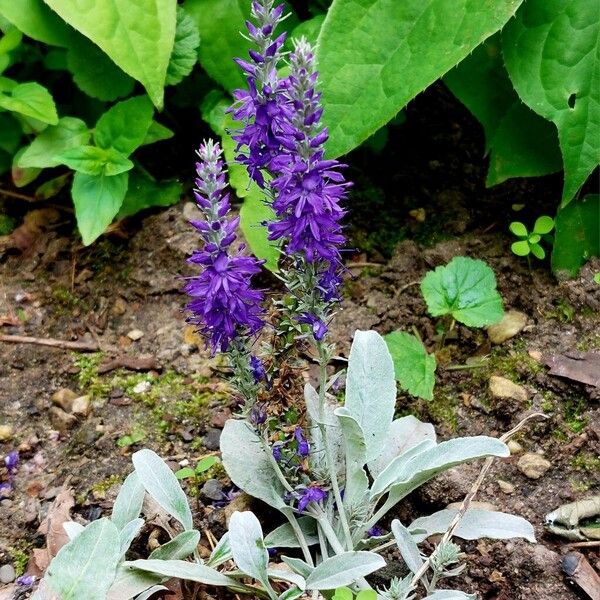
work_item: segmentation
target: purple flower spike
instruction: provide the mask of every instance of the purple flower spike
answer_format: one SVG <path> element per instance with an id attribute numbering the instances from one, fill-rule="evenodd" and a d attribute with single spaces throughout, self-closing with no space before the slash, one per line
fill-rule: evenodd
<path id="1" fill-rule="evenodd" d="M 323 340 L 328 331 L 327 325 L 321 320 L 316 317 L 316 316 L 309 313 L 306 313 L 295 318 L 300 323 L 307 324 L 311 326 L 312 332 L 315 340 L 319 341 Z"/>
<path id="2" fill-rule="evenodd" d="M 272 452 L 274 459 L 278 462 L 280 462 L 282 458 L 282 446 L 281 444 L 277 444 L 272 447 Z"/>
<path id="3" fill-rule="evenodd" d="M 305 489 L 302 493 L 299 500 L 298 505 L 298 511 L 303 512 L 311 502 L 319 503 L 327 497 L 327 492 L 317 486 L 313 486 Z"/>
<path id="4" fill-rule="evenodd" d="M 3 482 L 5 483 L 0 483 L 0 500 L 2 500 L 10 497 L 11 496 L 12 488 L 13 490 L 11 483 L 7 482 Z"/>
<path id="5" fill-rule="evenodd" d="M 303 457 L 307 457 L 310 452 L 310 447 L 309 443 L 303 435 L 303 431 L 301 427 L 296 427 L 294 434 L 295 439 L 297 443 L 297 448 L 296 452 L 298 456 Z"/>
<path id="6" fill-rule="evenodd" d="M 368 530 L 367 531 L 367 535 L 370 537 L 379 537 L 383 535 L 385 535 L 384 534 L 383 530 L 379 527 L 378 526 L 374 526 Z"/>
<path id="7" fill-rule="evenodd" d="M 22 575 L 16 579 L 16 585 L 22 587 L 29 587 L 33 585 L 37 578 L 33 575 Z"/>
<path id="8" fill-rule="evenodd" d="M 260 262 L 251 257 L 230 253 L 230 247 L 236 238 L 238 218 L 227 218 L 229 210 L 229 196 L 224 192 L 226 185 L 220 146 L 210 140 L 201 144 L 198 154 L 201 160 L 197 165 L 197 174 L 195 196 L 205 220 L 191 223 L 198 229 L 204 242 L 204 248 L 195 252 L 187 261 L 201 266 L 203 270 L 200 275 L 190 278 L 185 290 L 192 300 L 187 307 L 193 314 L 189 321 L 197 325 L 202 333 L 209 339 L 213 352 L 227 350 L 233 340 L 240 336 L 257 334 L 263 325 L 261 303 L 264 295 L 251 287 L 251 278 L 260 271 Z"/>
<path id="9" fill-rule="evenodd" d="M 16 470 L 19 462 L 19 452 L 16 450 L 10 452 L 5 458 L 5 463 L 8 473 L 12 476 Z"/>
<path id="10" fill-rule="evenodd" d="M 250 358 L 250 369 L 254 378 L 256 384 L 262 381 L 266 378 L 266 372 L 263 364 L 261 360 L 253 354 Z"/>
<path id="11" fill-rule="evenodd" d="M 252 407 L 249 418 L 252 424 L 257 425 L 261 425 L 265 423 L 267 419 L 267 414 L 265 408 L 261 404 L 257 404 Z"/>

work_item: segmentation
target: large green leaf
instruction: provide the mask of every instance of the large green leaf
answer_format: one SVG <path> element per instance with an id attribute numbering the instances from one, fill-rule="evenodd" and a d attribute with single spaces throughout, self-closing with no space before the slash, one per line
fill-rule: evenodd
<path id="1" fill-rule="evenodd" d="M 25 150 L 19 161 L 19 167 L 30 167 L 47 168 L 57 166 L 60 162 L 56 156 L 70 149 L 87 144 L 91 136 L 91 132 L 82 120 L 72 117 L 62 117 L 57 125 L 49 127 L 39 134 Z"/>
<path id="2" fill-rule="evenodd" d="M 56 156 L 56 160 L 74 170 L 83 173 L 94 176 L 103 174 L 111 176 L 120 174 L 133 169 L 133 163 L 121 153 L 113 148 L 105 149 L 90 145 L 83 145 L 65 151 Z"/>
<path id="3" fill-rule="evenodd" d="M 485 2 L 473 0 L 334 0 L 321 29 L 318 42 L 317 53 L 325 111 L 324 116 L 331 135 L 327 146 L 328 155 L 334 157 L 350 151 L 392 119 L 406 103 L 458 63 L 485 39 L 502 27 L 515 12 L 522 0 L 497 0 Z"/>
<path id="4" fill-rule="evenodd" d="M 496 289 L 496 280 L 492 269 L 482 261 L 464 257 L 455 257 L 445 266 L 439 266 L 433 271 L 428 272 L 421 284 L 421 289 L 431 316 L 443 316 L 449 314 L 458 321 L 472 327 L 481 327 L 498 322 L 503 317 L 503 307 L 502 300 Z"/>
<path id="5" fill-rule="evenodd" d="M 533 110 L 556 125 L 564 164 L 565 178 L 562 199 L 563 205 L 570 201 L 599 162 L 600 146 L 600 3 L 588 0 L 527 0 L 503 32 L 503 54 L 510 77 L 520 98 Z"/>
<path id="6" fill-rule="evenodd" d="M 54 125 L 58 124 L 58 118 L 55 104 L 53 98 L 46 88 L 35 82 L 17 84 L 8 92 L 0 95 L 0 108 L 39 120 L 43 123 Z"/>
<path id="7" fill-rule="evenodd" d="M 8 20 L 29 37 L 51 45 L 67 46 L 74 31 L 41 0 L 0 0 L 0 14 Z"/>
<path id="8" fill-rule="evenodd" d="M 394 363 L 395 375 L 402 388 L 415 396 L 429 400 L 433 400 L 433 389 L 435 382 L 436 358 L 428 353 L 422 342 L 413 335 L 400 331 L 396 331 L 389 334 L 384 337 Z"/>
<path id="9" fill-rule="evenodd" d="M 562 168 L 562 164 L 556 131 L 552 124 L 540 117 L 521 102 L 513 88 L 502 60 L 499 36 L 493 36 L 482 44 L 456 67 L 445 75 L 444 81 L 453 93 L 472 113 L 481 123 L 485 131 L 486 150 L 491 155 L 486 184 L 491 186 L 513 177 L 537 176 L 558 171 Z"/>
<path id="10" fill-rule="evenodd" d="M 166 85 L 174 85 L 178 83 L 185 77 L 189 75 L 198 59 L 198 55 L 197 50 L 200 43 L 200 38 L 197 26 L 193 17 L 186 12 L 183 8 L 178 6 L 177 11 L 177 21 L 174 45 L 167 71 L 166 80 Z"/>
<path id="11" fill-rule="evenodd" d="M 98 176 L 76 172 L 73 179 L 72 194 L 78 228 L 81 234 L 84 245 L 89 245 L 101 235 L 117 214 L 127 191 L 128 173 L 122 173 L 118 175 L 110 176 L 103 174 Z"/>
<path id="12" fill-rule="evenodd" d="M 166 73 L 174 43 L 176 24 L 176 0 L 89 0 L 83 3 L 79 0 L 45 0 L 47 4 L 65 20 L 101 48 L 121 69 L 144 85 L 152 101 L 158 108 L 162 108 Z"/>
<path id="13" fill-rule="evenodd" d="M 120 209 L 117 218 L 121 219 L 133 215 L 142 210 L 155 206 L 169 206 L 178 202 L 181 196 L 182 191 L 182 187 L 179 182 L 171 180 L 170 181 L 156 182 L 148 173 L 136 167 L 130 174 L 128 190 Z"/>
<path id="14" fill-rule="evenodd" d="M 590 194 L 580 200 L 575 200 L 567 206 L 559 210 L 555 222 L 556 233 L 552 255 L 552 269 L 558 275 L 567 275 L 573 277 L 577 275 L 582 264 L 592 256 L 600 256 L 600 194 Z"/>

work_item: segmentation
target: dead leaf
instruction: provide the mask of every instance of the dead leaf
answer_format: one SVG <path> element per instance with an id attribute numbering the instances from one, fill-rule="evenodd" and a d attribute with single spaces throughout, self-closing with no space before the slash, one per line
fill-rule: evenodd
<path id="1" fill-rule="evenodd" d="M 21 322 L 16 316 L 12 315 L 0 315 L 0 327 L 3 326 L 18 326 L 22 323 Z M 1 600 L 1 596 L 0 599 Z"/>
<path id="2" fill-rule="evenodd" d="M 551 356 L 545 359 L 545 364 L 550 367 L 549 375 L 563 377 L 589 385 L 600 387 L 600 352 L 588 351 L 590 352 L 570 352 L 563 355 L 557 355 Z"/>
<path id="3" fill-rule="evenodd" d="M 4 236 L 0 236 L 0 250 L 16 249 L 22 252 L 29 250 L 43 233 L 47 230 L 49 226 L 58 221 L 60 214 L 56 209 L 50 208 L 32 210 L 24 216 L 23 223 L 8 235 Z"/>
<path id="4" fill-rule="evenodd" d="M 162 366 L 160 365 L 155 357 L 142 357 L 120 356 L 113 359 L 109 359 L 101 364 L 98 369 L 98 374 L 104 374 L 116 369 L 123 368 L 140 372 L 153 370 L 158 371 L 162 371 Z"/>

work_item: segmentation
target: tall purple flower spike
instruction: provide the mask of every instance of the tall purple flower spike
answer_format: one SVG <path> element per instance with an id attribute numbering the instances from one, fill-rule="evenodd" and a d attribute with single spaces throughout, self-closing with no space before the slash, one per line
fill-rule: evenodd
<path id="1" fill-rule="evenodd" d="M 198 153 L 197 173 L 195 198 L 205 220 L 191 222 L 201 234 L 205 246 L 193 254 L 187 261 L 202 267 L 200 275 L 190 278 L 184 290 L 193 300 L 186 306 L 193 314 L 189 319 L 208 338 L 213 351 L 226 351 L 234 339 L 239 336 L 256 334 L 263 326 L 261 303 L 263 299 L 262 293 L 251 286 L 251 278 L 260 271 L 260 262 L 253 257 L 245 256 L 231 250 L 231 245 L 235 240 L 239 218 L 227 218 L 230 208 L 229 195 L 224 192 L 226 184 L 220 145 L 209 140 L 201 144 Z"/>

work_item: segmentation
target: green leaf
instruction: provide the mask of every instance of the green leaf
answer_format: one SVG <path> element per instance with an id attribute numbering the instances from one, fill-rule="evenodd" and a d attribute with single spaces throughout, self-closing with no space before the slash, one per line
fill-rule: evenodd
<path id="1" fill-rule="evenodd" d="M 26 167 L 26 168 L 19 166 L 19 162 L 26 148 L 20 148 L 13 157 L 11 173 L 13 182 L 17 188 L 24 187 L 36 179 L 41 172 L 41 169 L 33 167 Z"/>
<path id="2" fill-rule="evenodd" d="M 53 157 L 59 163 L 64 164 L 76 171 L 90 175 L 99 175 L 104 174 L 109 176 L 121 174 L 133 168 L 133 163 L 121 153 L 113 148 L 106 149 L 95 146 L 85 145 L 71 148 Z"/>
<path id="3" fill-rule="evenodd" d="M 115 579 L 106 597 L 106 600 L 119 600 L 135 598 L 141 593 L 162 581 L 162 577 L 152 575 L 143 571 L 129 569 L 121 564 L 119 565 Z"/>
<path id="4" fill-rule="evenodd" d="M 148 145 L 160 141 L 172 138 L 174 136 L 174 132 L 156 121 L 152 121 L 148 129 L 146 136 L 143 141 L 141 145 Z"/>
<path id="5" fill-rule="evenodd" d="M 139 517 L 142 507 L 145 495 L 145 490 L 136 473 L 132 472 L 127 477 L 124 482 L 114 503 L 111 519 L 120 530 L 124 528 L 126 524 Z"/>
<path id="6" fill-rule="evenodd" d="M 195 530 L 191 530 L 182 532 L 168 542 L 155 549 L 149 556 L 150 559 L 165 560 L 179 560 L 184 559 L 193 554 L 197 547 L 200 540 L 200 533 Z"/>
<path id="7" fill-rule="evenodd" d="M 164 461 L 155 453 L 147 448 L 133 454 L 132 458 L 135 469 L 142 484 L 150 496 L 165 510 L 183 525 L 185 530 L 191 530 L 193 526 L 192 516 L 187 499 L 174 474 Z"/>
<path id="8" fill-rule="evenodd" d="M 135 168 L 130 174 L 129 184 L 127 192 L 117 216 L 118 220 L 135 214 L 145 209 L 156 206 L 161 206 L 165 207 L 175 204 L 180 200 L 182 192 L 182 187 L 180 183 L 172 180 L 160 182 L 156 182 L 151 176 L 141 169 Z"/>
<path id="9" fill-rule="evenodd" d="M 78 600 L 84 598 L 88 600 L 105 600 L 108 591 L 115 577 L 117 565 L 120 558 L 120 544 L 119 533 L 115 525 L 109 519 L 103 518 L 90 523 L 73 541 L 63 546 L 49 566 L 44 580 L 50 589 L 63 600 Z"/>
<path id="10" fill-rule="evenodd" d="M 386 564 L 384 559 L 373 552 L 359 551 L 357 552 L 346 552 L 324 560 L 315 568 L 306 580 L 306 588 L 310 590 L 316 589 L 321 590 L 335 589 L 335 588 L 355 583 L 356 579 L 370 574 L 384 567 Z"/>
<path id="11" fill-rule="evenodd" d="M 325 122 L 331 133 L 326 149 L 329 157 L 342 155 L 354 148 L 393 118 L 409 101 L 462 60 L 486 38 L 501 28 L 515 12 L 522 0 L 499 0 L 483 3 L 479 0 L 398 0 L 334 0 L 323 23 L 317 45 L 317 56 L 320 73 Z"/>
<path id="12" fill-rule="evenodd" d="M 336 589 L 335 594 L 331 600 L 354 600 L 354 595 L 351 589 L 346 587 Z"/>
<path id="13" fill-rule="evenodd" d="M 402 388 L 415 396 L 429 400 L 433 400 L 433 389 L 435 382 L 436 359 L 434 354 L 429 355 L 421 341 L 414 336 L 405 332 L 397 331 L 384 336 L 394 363 L 395 375 Z"/>
<path id="14" fill-rule="evenodd" d="M 431 316 L 443 316 L 449 314 L 457 321 L 471 327 L 483 327 L 498 322 L 503 316 L 503 307 L 502 300 L 496 289 L 496 280 L 492 270 L 485 262 L 465 257 L 455 257 L 445 266 L 440 266 L 426 275 L 421 284 L 421 289 Z"/>
<path id="15" fill-rule="evenodd" d="M 91 175 L 84 173 L 76 172 L 73 179 L 72 194 L 78 228 L 81 234 L 84 245 L 89 245 L 103 233 L 106 228 L 112 221 L 118 212 L 126 192 L 128 181 L 128 172 L 113 176 L 101 175 Z"/>
<path id="16" fill-rule="evenodd" d="M 527 239 L 530 245 L 535 244 L 536 244 L 541 240 L 541 236 L 539 234 L 535 233 L 530 233 Z"/>
<path id="17" fill-rule="evenodd" d="M 0 108 L 26 116 L 31 117 L 47 124 L 54 125 L 58 124 L 58 118 L 54 101 L 47 89 L 35 82 L 17 84 L 9 93 L 0 94 Z"/>
<path id="18" fill-rule="evenodd" d="M 0 114 L 0 149 L 3 150 L 9 154 L 14 154 L 18 148 L 22 135 L 22 130 L 20 125 L 11 114 Z"/>
<path id="19" fill-rule="evenodd" d="M 198 59 L 197 49 L 200 44 L 200 36 L 194 19 L 181 6 L 177 6 L 177 19 L 174 45 L 167 70 L 166 81 L 166 85 L 175 85 L 189 75 Z"/>
<path id="20" fill-rule="evenodd" d="M 485 131 L 486 150 L 490 155 L 486 186 L 492 186 L 512 177 L 538 176 L 558 171 L 562 168 L 562 164 L 556 131 L 552 124 L 540 117 L 522 103 L 513 88 L 502 60 L 499 35 L 494 35 L 479 46 L 456 67 L 445 75 L 444 81 L 453 93 L 481 123 Z"/>
<path id="21" fill-rule="evenodd" d="M 510 77 L 519 96 L 533 111 L 556 124 L 564 164 L 565 178 L 561 204 L 566 205 L 573 197 L 598 163 L 600 144 L 600 80 L 597 76 L 600 65 L 600 3 L 584 0 L 527 0 L 503 32 L 503 54 Z"/>
<path id="22" fill-rule="evenodd" d="M 207 456 L 200 460 L 196 466 L 195 471 L 198 474 L 204 473 L 212 468 L 216 464 L 219 462 L 217 456 Z"/>
<path id="23" fill-rule="evenodd" d="M 121 69 L 97 46 L 85 37 L 77 35 L 73 37 L 69 45 L 67 56 L 67 68 L 72 73 L 75 84 L 88 95 L 103 101 L 112 101 L 130 94 L 133 90 L 135 81 Z"/>
<path id="24" fill-rule="evenodd" d="M 193 469 L 189 467 L 185 467 L 180 469 L 175 472 L 175 475 L 178 480 L 182 480 L 195 477 L 196 473 Z"/>
<path id="25" fill-rule="evenodd" d="M 290 523 L 285 523 L 269 533 L 265 538 L 265 545 L 270 548 L 300 548 L 301 546 L 295 533 Z M 317 524 L 315 518 L 304 516 L 297 519 L 298 525 L 303 533 L 308 545 L 312 545 L 317 544 L 319 540 L 317 530 Z"/>
<path id="26" fill-rule="evenodd" d="M 424 561 L 416 544 L 409 531 L 397 518 L 392 521 L 391 527 L 393 535 L 401 555 L 406 565 L 412 573 L 417 573 L 423 564 Z"/>
<path id="27" fill-rule="evenodd" d="M 517 241 L 511 244 L 511 250 L 515 255 L 524 257 L 530 254 L 530 246 L 528 240 L 520 240 L 522 241 Z"/>
<path id="28" fill-rule="evenodd" d="M 57 125 L 49 127 L 39 134 L 25 150 L 19 161 L 19 166 L 24 167 L 50 168 L 58 165 L 62 162 L 57 160 L 56 156 L 71 149 L 85 145 L 89 142 L 91 134 L 85 122 L 77 118 L 71 117 L 63 117 L 58 121 Z"/>
<path id="29" fill-rule="evenodd" d="M 162 107 L 166 73 L 175 38 L 176 18 L 176 2 L 172 0 L 113 0 L 109 2 L 91 0 L 84 5 L 78 0 L 45 0 L 47 4 L 66 21 L 98 46 L 126 73 L 144 85 L 154 105 L 158 108 Z"/>
<path id="30" fill-rule="evenodd" d="M 125 566 L 170 578 L 172 577 L 218 586 L 230 586 L 239 587 L 235 579 L 230 578 L 211 568 L 200 564 L 187 562 L 180 560 L 136 560 L 123 563 Z"/>
<path id="31" fill-rule="evenodd" d="M 137 96 L 118 103 L 101 116 L 96 125 L 94 136 L 95 143 L 102 148 L 114 148 L 128 156 L 136 149 L 143 144 L 152 121 L 153 107 L 146 96 Z"/>
<path id="32" fill-rule="evenodd" d="M 589 194 L 582 199 L 575 200 L 567 206 L 560 209 L 555 220 L 556 231 L 552 256 L 552 269 L 556 275 L 575 277 L 578 273 L 581 266 L 592 256 L 600 256 L 600 194 Z"/>
<path id="33" fill-rule="evenodd" d="M 20 44 L 22 39 L 22 35 L 21 31 L 17 28 L 13 26 L 6 30 L 3 35 L 0 39 L 0 55 L 8 54 L 8 53 L 17 48 Z"/>
<path id="34" fill-rule="evenodd" d="M 554 220 L 552 217 L 545 215 L 538 217 L 534 225 L 533 231 L 538 234 L 544 235 L 550 233 L 554 227 Z"/>
<path id="35" fill-rule="evenodd" d="M 7 19 L 29 37 L 47 44 L 61 46 L 67 46 L 73 33 L 72 29 L 41 0 L 29 0 L 16 2 L 12 0 L 0 0 L 0 14 Z"/>
<path id="36" fill-rule="evenodd" d="M 319 34 L 326 15 L 324 14 L 318 14 L 310 19 L 303 21 L 291 31 L 285 45 L 286 48 L 291 51 L 294 49 L 293 40 L 299 39 L 303 37 L 314 47 L 316 45 Z"/>
<path id="37" fill-rule="evenodd" d="M 528 231 L 526 227 L 523 223 L 519 222 L 512 222 L 509 227 L 510 231 L 515 235 L 519 237 L 523 237 L 526 238 L 528 235 Z"/>

